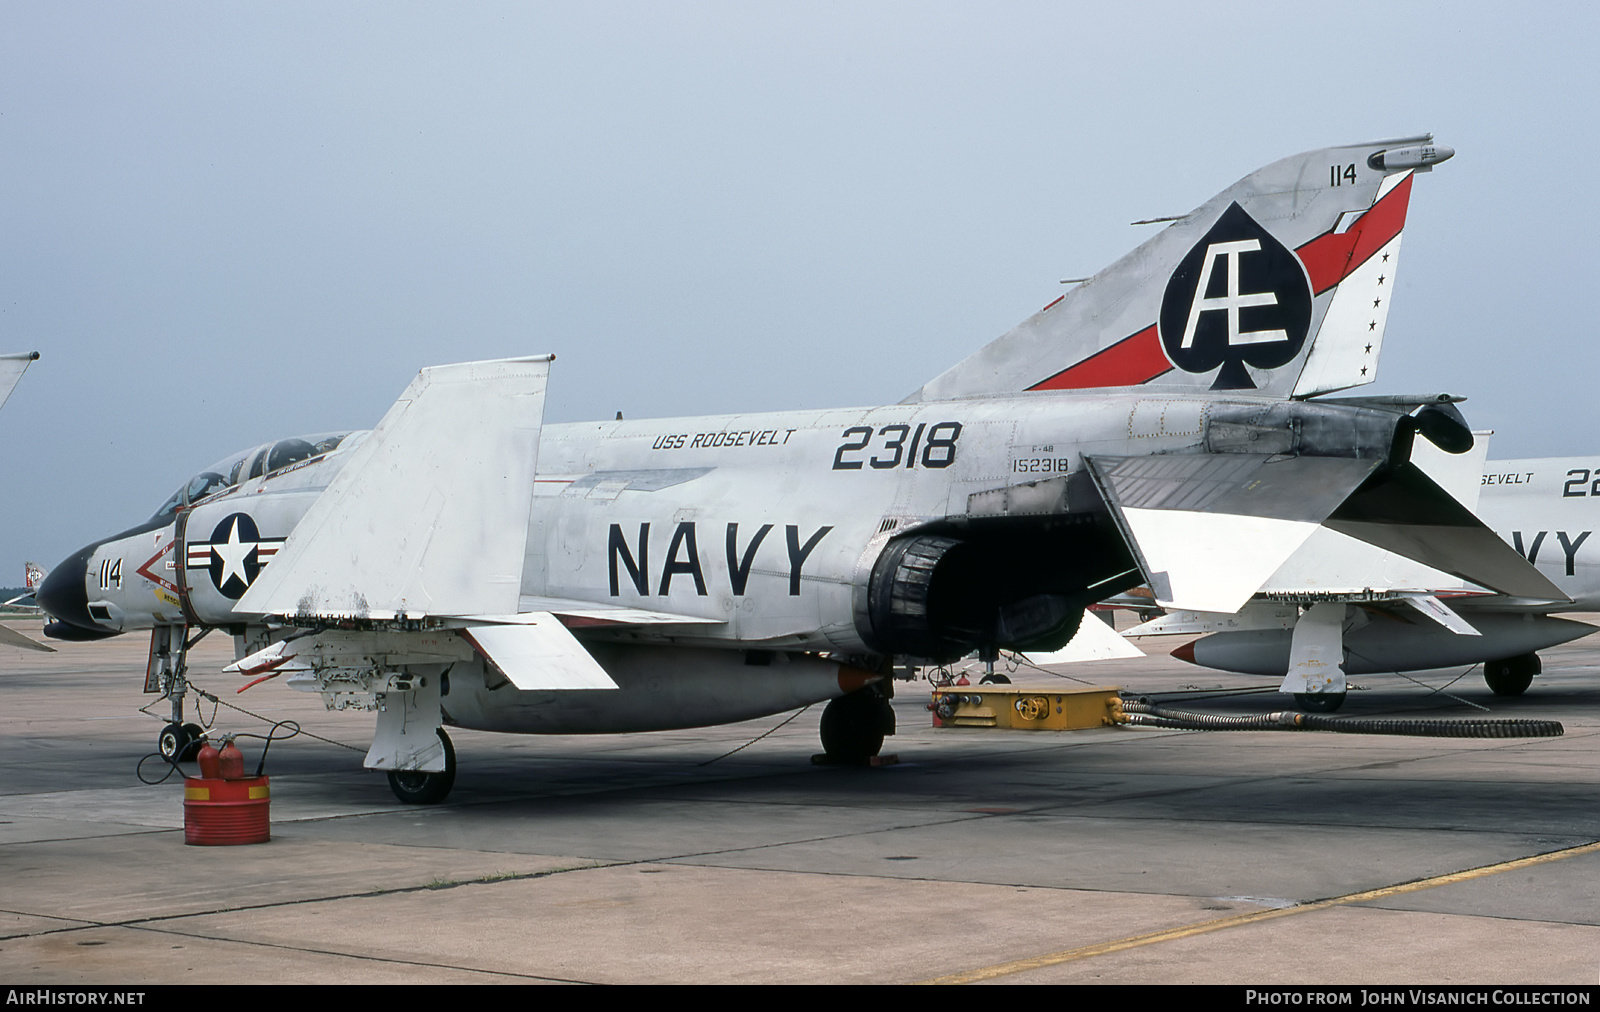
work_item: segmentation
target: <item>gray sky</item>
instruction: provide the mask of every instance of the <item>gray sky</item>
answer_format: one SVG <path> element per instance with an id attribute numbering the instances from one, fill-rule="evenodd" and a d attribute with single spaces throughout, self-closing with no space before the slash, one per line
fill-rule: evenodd
<path id="1" fill-rule="evenodd" d="M 1185 212 L 1260 164 L 1309 148 L 1431 131 L 1459 155 L 1416 186 L 1377 392 L 1460 392 L 1473 425 L 1496 428 L 1492 457 L 1600 453 L 1593 401 L 1599 361 L 1581 301 L 1594 279 L 1596 76 L 1590 59 L 1600 17 L 1590 5 L 1340 4 L 718 3 L 0 3 L 0 351 L 42 351 L 0 417 L 0 585 L 20 584 L 24 558 L 50 565 L 83 544 L 144 519 L 187 475 L 233 450 L 295 433 L 371 426 L 422 365 L 555 351 L 547 421 L 892 403 L 1062 293 L 1057 278 L 1093 273 L 1150 234 L 1130 220 Z"/>

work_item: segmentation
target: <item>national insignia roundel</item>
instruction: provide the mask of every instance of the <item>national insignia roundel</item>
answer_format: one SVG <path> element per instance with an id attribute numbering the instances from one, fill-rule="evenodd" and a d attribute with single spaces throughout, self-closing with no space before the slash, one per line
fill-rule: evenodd
<path id="1" fill-rule="evenodd" d="M 1309 281 L 1299 258 L 1235 202 L 1224 212 L 1206 235 L 1183 257 L 1167 283 L 1160 310 L 1159 335 L 1166 354 L 1176 368 L 1193 374 L 1218 369 L 1212 390 L 1256 388 L 1246 365 L 1259 369 L 1273 369 L 1291 362 L 1304 347 L 1310 324 L 1313 299 Z"/>
<path id="2" fill-rule="evenodd" d="M 285 538 L 263 538 L 254 519 L 246 513 L 233 513 L 221 520 L 212 531 L 209 541 L 189 541 L 186 567 L 191 571 L 202 569 L 208 571 L 212 583 L 222 595 L 232 600 L 238 600 L 255 580 L 263 566 L 274 556 Z"/>

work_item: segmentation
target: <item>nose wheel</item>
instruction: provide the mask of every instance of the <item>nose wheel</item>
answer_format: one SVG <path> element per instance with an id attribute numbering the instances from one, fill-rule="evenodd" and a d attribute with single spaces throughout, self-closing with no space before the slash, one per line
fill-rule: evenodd
<path id="1" fill-rule="evenodd" d="M 169 723 L 162 730 L 158 738 L 157 747 L 161 755 L 169 760 L 179 762 L 190 761 L 194 759 L 203 743 L 203 729 L 194 723 Z"/>

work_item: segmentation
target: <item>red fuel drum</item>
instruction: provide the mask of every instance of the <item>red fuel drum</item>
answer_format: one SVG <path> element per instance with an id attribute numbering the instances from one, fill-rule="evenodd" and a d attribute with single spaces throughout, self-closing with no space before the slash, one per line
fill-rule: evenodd
<path id="1" fill-rule="evenodd" d="M 270 797 L 268 776 L 232 780 L 197 778 L 185 778 L 184 802 L 185 843 L 189 845 L 234 845 L 264 843 L 270 839 L 269 811 Z"/>

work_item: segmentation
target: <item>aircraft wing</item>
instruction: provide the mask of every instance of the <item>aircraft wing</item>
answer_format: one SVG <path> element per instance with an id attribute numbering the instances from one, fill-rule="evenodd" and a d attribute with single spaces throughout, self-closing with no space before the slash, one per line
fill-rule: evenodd
<path id="1" fill-rule="evenodd" d="M 18 647 L 43 652 L 55 652 L 54 648 L 36 641 L 27 636 L 12 629 L 0 623 L 0 644 Z"/>
<path id="2" fill-rule="evenodd" d="M 390 619 L 397 617 L 500 615 L 517 613 L 550 355 L 424 368 L 297 525 L 274 559 L 237 603 L 235 612 L 309 617 Z"/>
<path id="3" fill-rule="evenodd" d="M 3 406 L 29 364 L 39 358 L 39 352 L 17 353 L 0 355 L 0 406 Z"/>
<path id="4" fill-rule="evenodd" d="M 725 620 L 692 616 L 627 606 L 613 603 L 525 595 L 520 598 L 519 612 L 547 612 L 556 615 L 570 628 L 609 626 L 675 625 L 723 625 Z"/>
<path id="5" fill-rule="evenodd" d="M 1360 485 L 1379 467 L 1382 461 L 1345 458 L 1232 453 L 1127 457 L 1087 457 L 1090 469 L 1162 607 L 1211 612 L 1236 612 Z"/>

